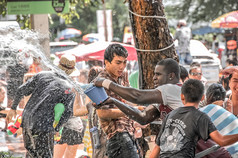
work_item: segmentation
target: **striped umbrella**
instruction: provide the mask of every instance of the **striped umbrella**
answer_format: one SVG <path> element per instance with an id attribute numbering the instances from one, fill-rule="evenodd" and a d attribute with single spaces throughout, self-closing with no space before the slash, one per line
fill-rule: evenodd
<path id="1" fill-rule="evenodd" d="M 216 28 L 238 28 L 238 11 L 232 11 L 234 12 L 230 12 L 223 15 L 212 21 L 211 26 L 211 27 Z"/>

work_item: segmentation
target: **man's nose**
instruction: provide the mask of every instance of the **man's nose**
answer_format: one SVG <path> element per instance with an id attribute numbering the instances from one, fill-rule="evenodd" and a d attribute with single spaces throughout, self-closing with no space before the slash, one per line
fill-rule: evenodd
<path id="1" fill-rule="evenodd" d="M 155 74 L 153 77 L 153 80 L 156 80 Z"/>

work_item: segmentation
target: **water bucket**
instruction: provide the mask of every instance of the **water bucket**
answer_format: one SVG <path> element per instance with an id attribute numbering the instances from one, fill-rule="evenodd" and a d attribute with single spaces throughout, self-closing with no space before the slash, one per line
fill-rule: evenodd
<path id="1" fill-rule="evenodd" d="M 108 97 L 104 88 L 102 87 L 91 86 L 84 91 L 84 92 L 92 101 L 98 105 L 105 101 Z"/>

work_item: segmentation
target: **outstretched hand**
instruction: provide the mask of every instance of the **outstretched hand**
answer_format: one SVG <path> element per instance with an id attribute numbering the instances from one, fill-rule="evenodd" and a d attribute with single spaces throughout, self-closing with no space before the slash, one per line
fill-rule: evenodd
<path id="1" fill-rule="evenodd" d="M 102 87 L 102 84 L 105 79 L 103 78 L 98 78 L 93 81 L 94 85 L 98 87 Z"/>
<path id="2" fill-rule="evenodd" d="M 95 107 L 97 109 L 105 105 L 111 104 L 115 103 L 113 102 L 113 98 L 109 97 L 105 100 L 105 101 L 100 103 L 100 104 L 97 105 L 96 103 L 92 103 L 93 107 Z"/>

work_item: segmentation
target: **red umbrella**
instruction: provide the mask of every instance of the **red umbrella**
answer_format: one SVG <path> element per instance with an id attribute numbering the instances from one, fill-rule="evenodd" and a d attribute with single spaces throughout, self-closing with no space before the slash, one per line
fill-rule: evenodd
<path id="1" fill-rule="evenodd" d="M 56 55 L 60 57 L 62 55 L 65 53 L 69 53 L 75 56 L 76 56 L 77 62 L 80 61 L 97 60 L 103 60 L 104 58 L 104 52 L 107 47 L 111 44 L 116 43 L 120 44 L 124 47 L 125 47 L 128 52 L 128 56 L 127 60 L 137 60 L 137 53 L 135 48 L 134 47 L 134 46 L 126 44 L 115 42 L 107 42 L 103 41 L 105 42 L 95 42 L 87 45 L 79 46 L 73 49 L 68 50 L 63 52 L 56 53 Z"/>
<path id="2" fill-rule="evenodd" d="M 232 11 L 234 12 L 230 12 L 223 15 L 212 21 L 211 26 L 214 28 L 238 28 L 238 11 Z"/>

